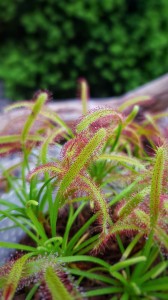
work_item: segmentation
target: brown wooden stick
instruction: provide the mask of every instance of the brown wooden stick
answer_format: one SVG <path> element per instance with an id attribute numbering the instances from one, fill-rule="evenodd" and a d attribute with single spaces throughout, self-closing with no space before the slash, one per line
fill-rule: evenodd
<path id="1" fill-rule="evenodd" d="M 115 97 L 100 99 L 91 99 L 89 102 L 89 109 L 93 109 L 97 107 L 106 105 L 107 106 L 115 108 L 119 107 L 123 103 L 130 98 L 133 98 L 138 96 L 142 96 L 146 95 L 151 97 L 151 101 L 147 101 L 140 104 L 141 106 L 141 111 L 159 112 L 163 111 L 168 108 L 168 74 L 165 75 L 132 91 L 125 94 L 119 97 Z M 55 111 L 65 120 L 72 120 L 80 116 L 82 112 L 82 108 L 81 105 L 80 100 L 69 100 L 65 102 L 63 101 L 57 101 L 50 104 L 49 103 L 49 107 Z"/>
<path id="2" fill-rule="evenodd" d="M 166 74 L 161 77 L 134 90 L 123 95 L 119 97 L 115 97 L 100 99 L 91 99 L 89 102 L 89 109 L 93 109 L 97 107 L 101 107 L 105 105 L 114 108 L 116 108 L 130 98 L 140 96 L 147 95 L 151 96 L 151 101 L 148 101 L 141 103 L 141 111 L 156 112 L 160 112 L 165 111 L 168 107 L 168 74 Z M 71 100 L 50 102 L 52 103 L 48 104 L 49 108 L 58 113 L 59 115 L 64 121 L 69 122 L 74 120 L 79 117 L 82 113 L 82 106 L 80 100 L 76 100 Z M 15 120 L 16 117 L 25 113 L 25 109 L 18 109 L 4 114 L 0 114 L 0 118 L 1 124 L 0 132 L 2 132 L 4 126 L 8 124 L 9 120 L 12 125 L 17 128 L 17 125 L 14 121 L 12 124 L 12 120 Z"/>

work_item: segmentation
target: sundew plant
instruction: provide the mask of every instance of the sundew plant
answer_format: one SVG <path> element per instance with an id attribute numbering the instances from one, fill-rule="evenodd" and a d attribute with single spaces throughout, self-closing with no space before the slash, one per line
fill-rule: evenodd
<path id="1" fill-rule="evenodd" d="M 79 80 L 81 104 L 83 111 L 81 117 L 69 125 L 62 120 L 56 112 L 50 110 L 47 104 L 50 99 L 48 91 L 38 91 L 32 101 L 16 103 L 6 108 L 7 111 L 24 108 L 22 116 L 15 117 L 19 127 L 12 129 L 10 123 L 1 131 L 0 142 L 0 151 L 2 159 L 14 155 L 19 155 L 21 161 L 9 167 L 5 167 L 1 163 L 1 187 L 3 191 L 0 201 L 1 208 L 0 215 L 0 222 L 10 219 L 13 223 L 13 228 L 20 228 L 25 234 L 25 238 L 15 242 L 0 240 L 0 247 L 17 251 L 0 266 L 0 293 L 3 300 L 17 299 L 22 296 L 25 300 L 36 299 L 52 299 L 56 300 L 67 299 L 120 299 L 124 300 L 149 299 L 168 299 L 168 264 L 167 260 L 168 246 L 168 154 L 166 136 L 157 121 L 163 116 L 146 114 L 138 121 L 140 105 L 138 104 L 151 99 L 147 96 L 130 99 L 116 110 L 109 107 L 100 107 L 92 111 L 88 110 L 89 105 L 87 81 Z M 18 201 L 8 201 L 7 195 L 12 191 Z M 10 227 L 2 227 L 0 233 L 1 237 L 7 233 Z"/>

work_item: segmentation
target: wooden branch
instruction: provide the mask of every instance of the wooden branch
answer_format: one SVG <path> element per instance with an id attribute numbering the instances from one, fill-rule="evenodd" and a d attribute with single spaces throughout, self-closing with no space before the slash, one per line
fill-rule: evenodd
<path id="1" fill-rule="evenodd" d="M 146 102 L 140 103 L 141 107 L 141 112 L 147 111 L 150 112 L 158 112 L 165 111 L 168 107 L 168 74 L 165 75 L 132 91 L 125 94 L 119 97 L 115 97 L 100 99 L 90 99 L 89 104 L 89 109 L 93 109 L 97 107 L 107 106 L 116 109 L 120 105 L 130 98 L 147 95 L 151 96 L 151 100 Z M 82 109 L 80 100 L 76 100 L 72 100 L 58 101 L 52 102 L 48 105 L 53 111 L 57 112 L 62 119 L 67 122 L 70 122 L 78 118 L 82 113 Z M 17 109 L 8 113 L 0 114 L 1 126 L 0 132 L 2 133 L 5 126 L 10 127 L 12 123 L 12 128 L 13 132 L 18 132 L 18 125 L 16 120 L 19 116 L 23 116 L 27 113 L 25 109 Z"/>
<path id="2" fill-rule="evenodd" d="M 144 96 L 146 95 L 151 97 L 151 100 L 146 102 L 140 103 L 141 111 L 160 112 L 168 108 L 168 74 L 165 75 L 155 80 L 140 87 L 119 97 L 115 97 L 100 99 L 91 99 L 89 102 L 89 109 L 93 109 L 97 107 L 106 105 L 115 109 L 123 103 L 130 98 L 133 98 L 139 96 Z M 49 103 L 49 107 L 55 111 L 65 120 L 72 120 L 80 116 L 82 112 L 80 100 L 69 100 L 67 101 L 57 101 L 50 104 Z"/>

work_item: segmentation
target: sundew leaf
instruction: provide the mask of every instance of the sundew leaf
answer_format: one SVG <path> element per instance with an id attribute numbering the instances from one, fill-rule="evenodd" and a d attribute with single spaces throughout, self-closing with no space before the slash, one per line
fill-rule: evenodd
<path id="1" fill-rule="evenodd" d="M 9 143 L 18 142 L 19 141 L 20 143 L 20 135 L 8 135 L 4 136 L 0 136 L 0 143 L 4 143 L 2 144 Z"/>
<path id="2" fill-rule="evenodd" d="M 18 285 L 19 281 L 21 278 L 24 265 L 26 263 L 27 259 L 31 257 L 34 254 L 30 253 L 28 254 L 27 254 L 18 259 L 14 265 L 13 266 L 9 274 L 6 282 L 4 288 L 2 298 L 2 300 L 12 300 Z"/>
<path id="3" fill-rule="evenodd" d="M 0 143 L 7 144 L 5 143 L 10 143 L 19 142 L 20 144 L 20 135 L 7 135 L 5 136 L 0 136 Z M 27 140 L 38 141 L 42 141 L 45 139 L 41 136 L 35 135 L 28 135 L 27 138 Z"/>
<path id="4" fill-rule="evenodd" d="M 61 281 L 58 276 L 54 271 L 54 270 L 50 265 L 46 270 L 45 274 L 44 275 L 45 281 L 50 292 L 53 300 L 62 300 L 64 299 L 69 300 L 73 300 L 72 296 L 70 295 L 65 287 Z"/>
<path id="5" fill-rule="evenodd" d="M 100 190 L 97 187 L 90 179 L 83 176 L 80 176 L 80 177 L 86 184 L 89 188 L 90 192 L 91 190 L 92 199 L 95 203 L 95 207 L 97 208 L 98 207 L 99 214 L 98 219 L 101 220 L 102 229 L 103 233 L 107 234 L 108 233 L 108 229 L 110 221 L 110 215 L 109 217 L 108 207 L 106 201 L 103 197 Z"/>
<path id="6" fill-rule="evenodd" d="M 138 113 L 140 108 L 138 105 L 135 105 L 130 113 L 125 120 L 123 124 L 123 128 L 124 128 L 134 120 Z"/>
<path id="7" fill-rule="evenodd" d="M 101 146 L 103 146 L 104 142 L 103 141 L 106 135 L 106 133 L 105 129 L 102 128 L 97 132 L 96 133 L 86 145 L 77 157 L 75 161 L 70 167 L 67 173 L 64 177 L 61 183 L 57 194 L 60 201 L 62 202 L 62 200 L 61 200 L 63 192 L 67 189 L 72 182 L 80 172 L 81 170 L 86 164 L 90 159 L 91 156 L 96 150 L 98 148 Z M 63 203 L 60 204 L 64 204 L 64 201 Z"/>
<path id="8" fill-rule="evenodd" d="M 119 217 L 123 219 L 124 218 L 128 216 L 137 206 L 138 204 L 142 202 L 147 194 L 149 194 L 150 190 L 150 187 L 147 187 L 145 188 L 141 191 L 138 193 L 124 205 L 121 208 L 118 213 Z"/>
<path id="9" fill-rule="evenodd" d="M 118 194 L 114 196 L 112 200 L 110 201 L 109 205 L 111 206 L 115 204 L 121 200 L 125 198 L 129 198 L 127 197 L 132 193 L 134 189 L 137 185 L 139 181 L 139 179 L 137 179 L 134 181 L 124 189 Z"/>
<path id="10" fill-rule="evenodd" d="M 142 102 L 148 102 L 146 101 L 151 99 L 151 97 L 149 96 L 136 96 L 138 97 L 131 98 L 126 101 L 124 101 L 124 103 L 119 106 L 119 111 L 121 111 L 121 112 L 128 108 L 130 106 L 141 103 Z"/>
<path id="11" fill-rule="evenodd" d="M 168 117 L 168 112 L 161 112 L 163 113 L 159 113 L 152 116 L 153 119 L 156 120 L 163 118 Z M 146 122 L 148 123 L 148 119 Z M 146 124 L 146 123 L 145 122 L 145 124 Z"/>
<path id="12" fill-rule="evenodd" d="M 106 134 L 106 130 L 102 128 L 102 129 L 98 130 L 95 134 L 81 151 L 79 155 L 78 155 L 76 159 L 70 167 L 68 171 L 65 175 L 62 181 L 61 181 L 53 207 L 52 218 L 52 236 L 55 236 L 56 232 L 56 224 L 57 216 L 56 212 L 58 211 L 59 207 L 63 206 L 65 202 L 64 195 L 64 193 L 70 185 L 75 179 L 84 167 L 89 161 L 94 152 L 101 147 L 103 147 Z"/>
<path id="13" fill-rule="evenodd" d="M 11 151 L 13 150 L 13 145 L 9 145 L 11 146 L 5 146 L 2 148 L 0 148 L 0 154 L 6 154 Z"/>
<path id="14" fill-rule="evenodd" d="M 73 132 L 72 131 L 64 121 L 59 117 L 57 113 L 48 109 L 49 110 L 45 109 L 46 110 L 42 109 L 40 112 L 40 114 L 46 117 L 50 120 L 58 124 L 63 128 L 65 129 L 68 134 L 72 137 L 74 136 Z"/>
<path id="15" fill-rule="evenodd" d="M 140 223 L 145 225 L 149 230 L 150 226 L 150 219 L 148 214 L 144 211 L 139 208 L 137 209 L 135 209 L 134 212 L 135 215 L 139 221 L 137 222 L 141 222 Z"/>
<path id="16" fill-rule="evenodd" d="M 53 142 L 56 137 L 57 136 L 64 133 L 64 129 L 63 128 L 59 128 L 59 129 L 54 130 L 45 140 L 43 144 L 42 143 L 41 148 L 40 155 L 42 163 L 45 164 L 47 161 L 47 156 L 49 144 Z"/>
<path id="17" fill-rule="evenodd" d="M 156 233 L 156 237 L 167 250 L 168 248 L 168 234 L 161 228 L 162 227 L 156 226 L 155 233 Z"/>
<path id="18" fill-rule="evenodd" d="M 161 134 L 161 132 L 159 132 L 159 128 L 152 115 L 147 113 L 145 114 L 145 118 L 148 122 L 148 124 L 151 124 L 156 131 Z"/>
<path id="19" fill-rule="evenodd" d="M 87 81 L 85 79 L 81 78 L 80 80 L 79 78 L 79 91 L 80 95 L 79 96 L 81 100 L 82 104 L 82 110 L 83 114 L 86 114 L 88 110 L 88 106 L 89 94 L 89 87 Z"/>
<path id="20" fill-rule="evenodd" d="M 120 123 L 122 119 L 121 115 L 120 114 L 116 112 L 111 109 L 106 109 L 102 108 L 95 111 L 90 114 L 86 115 L 79 123 L 76 128 L 76 132 L 79 133 L 80 133 L 84 130 L 85 130 L 94 122 L 104 117 L 113 116 L 116 123 L 116 118 L 118 119 L 118 123 Z"/>
<path id="21" fill-rule="evenodd" d="M 110 227 L 109 231 L 109 235 L 116 235 L 117 233 L 124 232 L 133 231 L 137 231 L 138 231 L 138 233 L 140 228 L 132 222 L 128 222 L 128 220 L 124 221 L 122 221 L 118 220 L 117 222 Z"/>
<path id="22" fill-rule="evenodd" d="M 138 159 L 124 155 L 120 154 L 121 155 L 110 153 L 112 154 L 101 154 L 98 158 L 98 160 L 105 160 L 116 161 L 120 163 L 127 163 L 127 164 L 135 166 L 142 169 L 145 169 L 145 167 Z"/>
<path id="23" fill-rule="evenodd" d="M 27 179 L 30 180 L 35 176 L 42 173 L 47 172 L 47 171 L 52 172 L 56 174 L 61 172 L 61 169 L 54 164 L 56 163 L 51 163 L 53 162 L 49 163 L 48 163 L 40 166 L 36 168 L 28 174 L 28 175 Z"/>
<path id="24" fill-rule="evenodd" d="M 45 110 L 43 109 L 42 105 L 38 113 L 41 115 L 42 115 L 52 121 L 58 124 L 63 128 L 64 128 L 69 135 L 73 137 L 73 135 L 72 131 L 63 120 L 59 117 L 57 113 L 48 109 L 45 106 Z M 14 109 L 24 107 L 22 108 L 27 108 L 31 110 L 33 110 L 34 104 L 32 101 L 31 103 L 27 101 L 21 101 L 23 102 L 19 102 L 6 107 L 5 110 L 5 111 L 9 111 Z"/>
<path id="25" fill-rule="evenodd" d="M 6 106 L 4 110 L 5 112 L 10 111 L 17 108 L 25 107 L 31 109 L 33 105 L 33 104 L 32 102 L 24 101 L 19 101 L 21 102 L 17 102 L 8 106 Z"/>
<path id="26" fill-rule="evenodd" d="M 151 228 L 154 228 L 157 223 L 159 212 L 160 197 L 162 190 L 162 184 L 164 168 L 165 156 L 165 150 L 164 146 L 160 147 L 159 147 L 156 152 L 155 164 L 153 170 L 151 186 L 150 199 L 150 224 Z"/>
<path id="27" fill-rule="evenodd" d="M 37 98 L 37 99 L 34 105 L 33 105 L 31 114 L 28 117 L 25 123 L 22 131 L 21 138 L 22 143 L 24 143 L 26 141 L 28 133 L 36 119 L 36 118 L 45 102 L 46 102 L 48 98 L 48 94 L 45 92 L 41 92 Z"/>

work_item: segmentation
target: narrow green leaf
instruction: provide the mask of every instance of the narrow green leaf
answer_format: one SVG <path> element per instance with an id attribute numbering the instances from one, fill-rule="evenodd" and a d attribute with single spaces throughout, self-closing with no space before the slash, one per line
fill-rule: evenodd
<path id="1" fill-rule="evenodd" d="M 93 290 L 86 292 L 85 291 L 85 296 L 87 297 L 102 296 L 100 295 L 115 294 L 120 293 L 124 290 L 123 289 L 122 287 L 105 287 L 107 288 L 102 288 Z"/>
<path id="2" fill-rule="evenodd" d="M 76 256 L 72 256 L 60 257 L 55 259 L 56 263 L 58 261 L 60 263 L 66 263 L 79 262 L 83 261 L 81 262 L 90 262 L 95 263 L 101 266 L 102 266 L 108 270 L 112 266 L 103 260 L 99 258 L 91 256 L 83 255 L 74 255 Z"/>
<path id="3" fill-rule="evenodd" d="M 41 235 L 41 237 L 44 243 L 48 238 L 45 232 L 44 228 L 40 222 L 38 220 L 36 216 L 30 206 L 26 208 L 26 211 L 28 216 L 34 225 L 37 232 L 40 237 Z"/>
<path id="4" fill-rule="evenodd" d="M 138 280 L 138 284 L 141 284 L 146 281 L 150 279 L 154 279 L 160 275 L 162 272 L 163 274 L 163 271 L 167 269 L 168 265 L 168 262 L 166 261 L 165 261 L 158 263 L 158 264 L 142 276 L 141 278 L 137 279 Z"/>
<path id="5" fill-rule="evenodd" d="M 124 261 L 119 262 L 110 267 L 109 271 L 111 274 L 112 276 L 113 274 L 113 272 L 120 270 L 126 267 L 130 266 L 134 264 L 138 264 L 137 263 L 146 261 L 146 257 L 144 256 L 138 256 L 140 257 L 131 258 Z"/>
<path id="6" fill-rule="evenodd" d="M 3 212 L 2 213 L 7 217 L 13 221 L 16 225 L 16 226 L 20 228 L 35 241 L 36 241 L 37 245 L 39 241 L 38 239 L 31 230 L 27 229 L 29 228 L 23 224 L 24 220 L 22 221 L 20 217 L 20 221 L 18 217 L 17 219 L 17 216 L 12 216 L 11 212 L 10 211 L 8 212 L 3 210 Z"/>
<path id="7" fill-rule="evenodd" d="M 16 243 L 6 242 L 0 241 L 0 247 L 14 249 L 29 251 L 29 252 L 36 251 L 36 248 L 29 246 L 24 245 Z"/>
<path id="8" fill-rule="evenodd" d="M 40 285 L 40 283 L 36 283 L 33 287 L 29 292 L 26 297 L 25 300 L 32 300 L 34 295 L 39 287 Z"/>
<path id="9" fill-rule="evenodd" d="M 143 285 L 142 286 L 141 288 L 143 292 L 160 291 L 167 291 L 168 294 L 168 277 L 161 277 L 161 278 L 150 280 L 152 281 L 147 282 Z"/>
<path id="10" fill-rule="evenodd" d="M 27 208 L 32 205 L 37 206 L 38 206 L 39 203 L 35 200 L 28 200 L 26 204 L 26 206 Z"/>
<path id="11" fill-rule="evenodd" d="M 91 273 L 93 272 L 86 270 L 88 271 L 82 271 L 78 269 L 69 269 L 69 272 L 74 275 L 81 276 L 85 278 L 85 277 L 95 281 L 96 280 L 97 282 L 97 280 L 101 282 L 101 281 L 112 285 L 112 284 L 116 284 L 116 282 L 112 279 L 106 276 L 94 273 Z"/>
<path id="12" fill-rule="evenodd" d="M 68 244 L 67 251 L 68 254 L 74 246 L 78 241 L 80 237 L 84 234 L 91 224 L 96 220 L 97 216 L 96 214 L 94 215 L 88 220 L 86 222 L 75 234 L 71 239 Z"/>
<path id="13" fill-rule="evenodd" d="M 135 246 L 138 242 L 142 236 L 142 233 L 138 233 L 140 234 L 137 234 L 129 244 L 122 255 L 121 260 L 122 261 L 128 258 L 128 257 L 132 251 Z"/>

